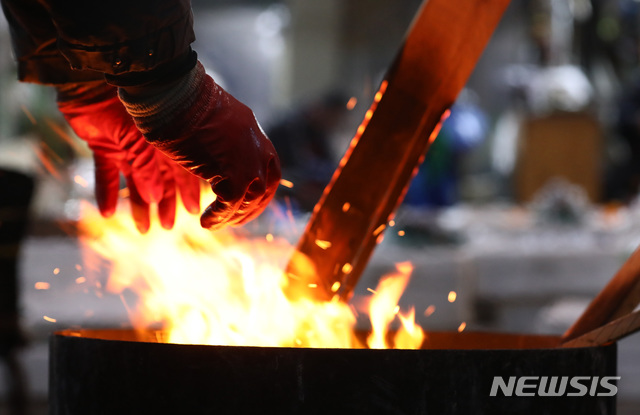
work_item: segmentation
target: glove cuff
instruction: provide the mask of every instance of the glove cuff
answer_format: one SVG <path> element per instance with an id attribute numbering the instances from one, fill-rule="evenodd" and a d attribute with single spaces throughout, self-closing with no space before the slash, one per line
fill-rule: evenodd
<path id="1" fill-rule="evenodd" d="M 194 68 L 170 87 L 149 95 L 132 95 L 122 88 L 118 88 L 118 96 L 133 119 L 137 127 L 148 141 L 154 141 L 162 128 L 170 124 L 177 115 L 183 113 L 193 105 L 204 83 L 206 74 L 203 66 L 199 61 Z"/>

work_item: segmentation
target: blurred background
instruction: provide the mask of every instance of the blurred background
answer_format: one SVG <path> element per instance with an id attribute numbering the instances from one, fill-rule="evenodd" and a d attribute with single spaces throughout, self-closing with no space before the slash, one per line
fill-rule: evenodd
<path id="1" fill-rule="evenodd" d="M 427 330 L 457 330 L 463 322 L 467 329 L 536 333 L 563 333 L 640 242 L 640 0 L 518 0 L 512 2 L 413 183 L 383 243 L 377 249 L 355 293 L 362 298 L 395 263 L 410 260 L 416 268 L 401 303 L 416 305 L 417 318 Z M 193 0 L 197 39 L 194 47 L 212 77 L 252 109 L 277 148 L 283 165 L 283 178 L 295 184 L 292 188 L 280 187 L 275 204 L 293 213 L 294 228 L 285 220 L 274 229 L 294 242 L 369 106 L 386 69 L 396 53 L 420 1 L 366 0 Z M 97 298 L 67 288 L 83 274 L 81 257 L 72 224 L 78 219 L 80 201 L 94 198 L 91 152 L 72 133 L 56 110 L 53 91 L 46 87 L 17 83 L 7 24 L 0 18 L 0 168 L 18 173 L 22 193 L 1 180 L 0 212 L 21 213 L 1 219 L 3 261 L 0 287 L 9 294 L 17 281 L 19 297 L 1 299 L 18 310 L 22 338 L 1 349 L 5 358 L 0 364 L 0 412 L 6 414 L 12 397 L 27 403 L 26 413 L 45 413 L 47 394 L 47 337 L 52 330 L 74 326 L 109 327 L 127 320 L 119 298 Z M 619 346 L 619 414 L 635 414 L 640 407 L 640 335 L 623 340 Z M 63 282 L 42 286 L 55 276 Z M 259 233 L 259 224 L 249 228 Z"/>

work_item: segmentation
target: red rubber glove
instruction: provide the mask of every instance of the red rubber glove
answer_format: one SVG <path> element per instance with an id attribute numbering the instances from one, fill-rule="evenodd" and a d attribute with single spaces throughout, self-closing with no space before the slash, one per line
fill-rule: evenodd
<path id="1" fill-rule="evenodd" d="M 226 225 L 239 225 L 249 221 L 261 213 L 275 194 L 281 175 L 279 162 L 275 149 L 259 125 L 252 111 L 221 88 L 204 71 L 203 65 L 199 64 L 168 92 L 142 98 L 133 96 L 121 88 L 120 97 L 149 142 L 173 160 L 195 175 L 209 182 L 216 198 L 205 210 L 201 217 L 201 225 L 206 228 L 218 229 Z"/>
<path id="2" fill-rule="evenodd" d="M 194 213 L 199 212 L 199 184 L 198 179 L 170 161 L 163 155 L 145 141 L 117 96 L 115 88 L 104 84 L 96 87 L 103 90 L 98 94 L 81 86 L 69 92 L 59 93 L 58 107 L 72 128 L 79 137 L 86 141 L 93 152 L 95 168 L 96 198 L 101 214 L 106 217 L 111 216 L 116 210 L 121 172 L 124 176 L 130 192 L 132 215 L 139 231 L 145 233 L 150 227 L 149 203 L 159 202 L 159 215 L 162 226 L 170 230 L 175 220 L 176 186 L 180 191 L 183 202 L 188 211 Z M 86 99 L 82 96 L 89 94 L 100 98 Z"/>

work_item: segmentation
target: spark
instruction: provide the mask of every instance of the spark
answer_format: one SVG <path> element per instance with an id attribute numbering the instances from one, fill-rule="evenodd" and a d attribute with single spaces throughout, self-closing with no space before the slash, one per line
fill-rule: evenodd
<path id="1" fill-rule="evenodd" d="M 457 297 L 457 293 L 454 291 L 450 291 L 448 295 L 448 301 L 451 303 L 455 302 Z"/>
<path id="2" fill-rule="evenodd" d="M 50 288 L 50 284 L 47 282 L 36 282 L 34 286 L 35 286 L 35 289 L 40 290 L 46 290 Z"/>
<path id="3" fill-rule="evenodd" d="M 464 331 L 466 327 L 466 322 L 462 322 L 458 328 L 457 331 L 460 332 Z"/>
<path id="4" fill-rule="evenodd" d="M 285 179 L 281 179 L 280 181 L 280 185 L 281 185 L 288 188 L 293 188 L 294 186 L 294 184 L 290 181 Z"/>
<path id="5" fill-rule="evenodd" d="M 274 238 L 274 236 L 270 233 L 268 233 L 265 237 L 266 241 L 269 242 L 273 242 Z"/>
<path id="6" fill-rule="evenodd" d="M 131 315 L 132 311 L 131 307 L 130 307 L 125 298 L 123 294 L 121 293 L 119 297 L 120 297 L 122 303 L 126 310 L 129 315 Z"/>
<path id="7" fill-rule="evenodd" d="M 75 267 L 76 270 L 80 271 L 82 270 L 82 266 L 80 264 L 76 264 Z"/>
<path id="8" fill-rule="evenodd" d="M 352 265 L 349 263 L 345 263 L 342 268 L 342 272 L 345 274 L 350 274 L 353 269 Z"/>
<path id="9" fill-rule="evenodd" d="M 35 118 L 25 105 L 21 105 L 21 108 L 24 113 L 33 125 L 36 125 L 37 123 Z"/>
<path id="10" fill-rule="evenodd" d="M 445 120 L 448 118 L 451 112 L 448 108 L 442 115 L 441 118 L 439 122 L 434 129 L 431 134 L 428 141 L 430 146 L 437 137 Z"/>
<path id="11" fill-rule="evenodd" d="M 386 90 L 388 85 L 388 81 L 386 80 L 384 80 L 381 84 L 379 90 L 380 93 L 383 94 L 384 94 Z"/>
<path id="12" fill-rule="evenodd" d="M 400 230 L 399 232 L 398 230 L 398 236 L 405 236 L 405 232 L 404 230 Z"/>
<path id="13" fill-rule="evenodd" d="M 352 110 L 356 106 L 357 102 L 358 101 L 356 97 L 351 97 L 348 102 L 347 101 L 346 107 L 348 110 Z"/>
<path id="14" fill-rule="evenodd" d="M 396 306 L 394 309 L 394 314 L 398 314 L 399 310 L 400 312 L 400 307 L 401 306 L 397 305 Z"/>
<path id="15" fill-rule="evenodd" d="M 43 141 L 42 140 L 39 144 L 42 150 L 47 154 L 49 158 L 59 164 L 63 164 L 64 160 L 47 144 Z"/>
<path id="16" fill-rule="evenodd" d="M 295 280 L 300 280 L 302 279 L 298 276 L 294 274 L 289 272 L 288 274 L 287 272 L 287 277 L 288 277 Z"/>
<path id="17" fill-rule="evenodd" d="M 86 188 L 88 187 L 88 183 L 83 177 L 79 175 L 75 175 L 74 178 L 74 182 L 81 186 L 81 187 Z"/>
<path id="18" fill-rule="evenodd" d="M 389 227 L 394 227 L 396 223 L 395 222 L 394 220 L 390 220 L 389 223 Z"/>
<path id="19" fill-rule="evenodd" d="M 75 140 L 68 134 L 55 122 L 50 119 L 46 119 L 46 124 L 61 138 L 68 144 L 73 148 L 76 153 L 81 154 L 87 150 L 83 150 L 76 140 Z"/>
<path id="20" fill-rule="evenodd" d="M 368 121 L 372 118 L 373 112 L 373 110 L 372 109 L 368 109 L 364 117 L 366 121 Z"/>
<path id="21" fill-rule="evenodd" d="M 56 268 L 53 270 L 53 274 L 55 275 L 58 275 L 60 272 L 60 268 Z"/>
<path id="22" fill-rule="evenodd" d="M 81 284 L 85 282 L 86 282 L 86 278 L 84 277 L 79 277 L 75 279 L 76 284 Z"/>
<path id="23" fill-rule="evenodd" d="M 436 308 L 434 305 L 429 305 L 431 306 L 428 306 L 424 313 L 425 316 L 428 317 L 432 315 L 435 312 Z"/>
<path id="24" fill-rule="evenodd" d="M 341 283 L 339 281 L 335 281 L 337 282 L 334 282 L 331 288 L 331 291 L 335 293 L 338 291 L 341 286 Z"/>
<path id="25" fill-rule="evenodd" d="M 367 288 L 367 292 L 368 291 L 375 295 L 376 294 L 378 293 L 373 289 L 371 288 Z"/>
<path id="26" fill-rule="evenodd" d="M 53 323 L 57 322 L 58 321 L 54 318 L 49 317 L 45 315 L 44 314 L 43 319 L 46 321 Z"/>
<path id="27" fill-rule="evenodd" d="M 346 202 L 347 203 L 344 203 L 342 207 L 342 211 L 346 213 L 347 212 L 349 211 L 351 206 L 350 203 Z"/>
<path id="28" fill-rule="evenodd" d="M 290 198 L 289 196 L 285 196 L 284 201 L 285 201 L 286 209 L 286 214 L 292 229 L 295 234 L 297 231 L 296 221 L 294 216 L 293 214 L 293 210 Z"/>
<path id="29" fill-rule="evenodd" d="M 317 288 L 318 286 L 319 285 L 315 283 L 312 283 L 308 284 L 308 287 L 311 288 Z"/>
<path id="30" fill-rule="evenodd" d="M 321 240 L 317 239 L 316 241 L 315 239 L 315 244 L 322 249 L 325 250 L 331 247 L 332 245 L 333 244 L 329 241 Z"/>
<path id="31" fill-rule="evenodd" d="M 49 157 L 45 153 L 42 148 L 36 147 L 35 152 L 36 156 L 42 165 L 51 176 L 60 181 L 62 178 L 61 174 L 58 171 Z"/>
<path id="32" fill-rule="evenodd" d="M 384 224 L 382 224 L 374 230 L 373 234 L 374 236 L 378 236 L 379 234 L 383 232 L 386 227 L 386 225 Z"/>

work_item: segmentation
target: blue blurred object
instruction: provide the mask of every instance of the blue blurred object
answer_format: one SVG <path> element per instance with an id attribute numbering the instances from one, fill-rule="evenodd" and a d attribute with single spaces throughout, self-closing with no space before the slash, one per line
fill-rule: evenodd
<path id="1" fill-rule="evenodd" d="M 452 107 L 450 116 L 444 123 L 438 136 L 429 150 L 416 176 L 412 181 L 404 200 L 405 204 L 416 206 L 435 207 L 444 207 L 453 205 L 458 199 L 458 170 L 460 156 L 468 152 L 482 142 L 486 138 L 488 127 L 488 118 L 480 108 L 471 103 L 457 103 Z"/>

